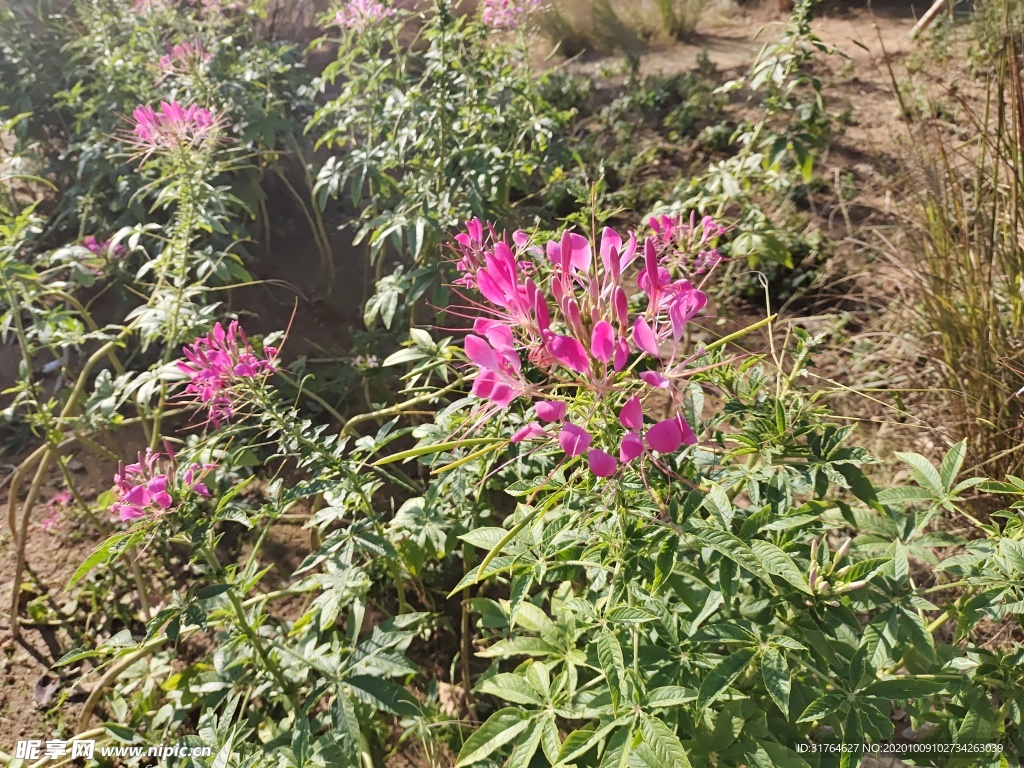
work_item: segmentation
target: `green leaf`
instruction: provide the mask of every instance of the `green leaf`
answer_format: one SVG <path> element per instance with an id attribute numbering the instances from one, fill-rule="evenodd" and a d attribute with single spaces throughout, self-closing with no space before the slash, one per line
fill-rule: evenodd
<path id="1" fill-rule="evenodd" d="M 649 747 L 659 762 L 658 768 L 691 768 L 691 764 L 677 735 L 670 727 L 657 717 L 645 716 L 640 721 L 640 730 L 644 741 Z"/>
<path id="2" fill-rule="evenodd" d="M 725 692 L 728 687 L 745 669 L 755 653 L 752 649 L 744 648 L 733 653 L 721 661 L 715 668 L 711 670 L 701 683 L 697 700 L 695 706 L 698 711 L 704 710 L 721 695 Z"/>
<path id="3" fill-rule="evenodd" d="M 751 550 L 759 557 L 765 570 L 772 574 L 782 578 L 801 591 L 809 594 L 811 590 L 804 574 L 796 565 L 790 556 L 781 549 L 770 542 L 761 540 L 755 540 L 750 543 Z"/>
<path id="4" fill-rule="evenodd" d="M 515 746 L 505 764 L 505 768 L 528 768 L 540 744 L 544 729 L 542 718 L 534 718 L 529 722 L 533 727 Z"/>
<path id="5" fill-rule="evenodd" d="M 791 687 L 791 679 L 789 667 L 783 654 L 775 648 L 769 647 L 762 652 L 760 660 L 760 668 L 765 685 L 769 693 L 783 714 L 788 718 Z"/>
<path id="6" fill-rule="evenodd" d="M 516 708 L 503 708 L 494 713 L 481 727 L 469 736 L 459 753 L 455 768 L 459 768 L 483 761 L 503 746 L 514 740 L 527 729 L 530 723 L 527 714 Z"/>
<path id="7" fill-rule="evenodd" d="M 196 599 L 201 600 L 209 599 L 215 597 L 224 593 L 231 589 L 231 584 L 215 584 L 201 588 L 196 594 Z"/>
<path id="8" fill-rule="evenodd" d="M 139 534 L 130 532 L 123 532 L 114 534 L 101 543 L 79 567 L 72 576 L 64 591 L 69 590 L 97 566 L 101 564 L 108 564 L 122 553 L 133 543 L 141 538 Z"/>
<path id="9" fill-rule="evenodd" d="M 940 498 L 945 495 L 945 488 L 939 473 L 926 457 L 916 453 L 906 452 L 895 452 L 896 458 L 910 466 L 911 474 L 916 482 L 923 487 L 933 492 L 936 497 Z"/>
<path id="10" fill-rule="evenodd" d="M 501 673 L 482 680 L 475 688 L 479 693 L 492 695 L 510 702 L 519 704 L 540 706 L 544 704 L 543 699 L 533 687 L 529 685 L 525 678 L 515 673 Z"/>
<path id="11" fill-rule="evenodd" d="M 746 543 L 731 533 L 702 524 L 696 530 L 694 536 L 698 542 L 716 551 L 770 584 L 772 583 L 770 576 L 761 565 L 760 560 Z"/>
<path id="12" fill-rule="evenodd" d="M 887 699 L 901 701 L 931 696 L 941 692 L 946 688 L 945 683 L 937 681 L 908 677 L 904 677 L 874 682 L 861 692 L 865 695 Z"/>
<path id="13" fill-rule="evenodd" d="M 648 709 L 661 708 L 674 708 L 695 701 L 698 693 L 695 689 L 678 686 L 663 686 L 649 691 L 646 700 L 646 704 Z"/>
<path id="14" fill-rule="evenodd" d="M 215 516 L 220 514 L 225 508 L 253 479 L 253 477 L 249 477 L 229 489 L 224 494 L 218 501 L 215 511 Z"/>
<path id="15" fill-rule="evenodd" d="M 613 712 L 617 712 L 624 693 L 623 688 L 623 681 L 625 677 L 625 665 L 622 649 L 617 637 L 609 629 L 602 629 L 597 634 L 597 653 L 600 664 L 606 678 L 611 697 Z"/>
<path id="16" fill-rule="evenodd" d="M 801 716 L 797 721 L 799 723 L 821 720 L 839 710 L 847 701 L 847 696 L 845 693 L 836 691 L 823 695 L 811 703 L 804 711 Z"/>
<path id="17" fill-rule="evenodd" d="M 480 527 L 457 537 L 475 547 L 486 550 L 491 550 L 498 544 L 507 533 L 505 529 L 497 527 Z"/>
<path id="18" fill-rule="evenodd" d="M 953 487 L 955 481 L 961 470 L 965 459 L 967 447 L 967 440 L 963 439 L 951 448 L 942 461 L 939 472 L 941 483 L 945 489 L 949 489 Z"/>
<path id="19" fill-rule="evenodd" d="M 421 714 L 421 708 L 416 698 L 403 687 L 382 678 L 369 675 L 355 675 L 345 679 L 345 683 L 352 688 L 354 697 L 380 710 L 403 716 L 416 716 Z"/>
<path id="20" fill-rule="evenodd" d="M 592 749 L 614 729 L 628 725 L 633 717 L 626 716 L 605 724 L 596 730 L 589 726 L 585 728 L 571 732 L 566 738 L 557 756 L 556 766 L 561 767 L 582 756 Z"/>
<path id="21" fill-rule="evenodd" d="M 477 652 L 477 656 L 484 658 L 506 658 L 519 655 L 532 656 L 546 656 L 558 653 L 557 649 L 542 639 L 533 637 L 518 637 L 500 641 L 485 649 Z"/>

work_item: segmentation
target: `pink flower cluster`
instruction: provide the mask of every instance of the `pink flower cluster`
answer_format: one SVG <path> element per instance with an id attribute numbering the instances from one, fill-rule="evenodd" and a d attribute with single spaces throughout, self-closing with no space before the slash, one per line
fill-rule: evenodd
<path id="1" fill-rule="evenodd" d="M 211 54 L 206 51 L 201 41 L 197 40 L 194 44 L 187 41 L 172 46 L 168 44 L 166 53 L 158 60 L 158 68 L 164 74 L 193 71 L 212 58 Z"/>
<path id="2" fill-rule="evenodd" d="M 395 10 L 375 0 L 350 0 L 336 13 L 333 23 L 344 28 L 360 31 L 371 25 L 391 17 L 395 14 Z"/>
<path id="3" fill-rule="evenodd" d="M 656 247 L 660 253 L 673 255 L 688 254 L 697 254 L 692 270 L 696 274 L 702 274 L 713 269 L 724 258 L 715 246 L 719 237 L 725 233 L 725 228 L 709 216 L 704 216 L 698 223 L 695 211 L 691 216 L 688 224 L 683 223 L 681 216 L 674 214 L 652 216 L 649 221 Z"/>
<path id="4" fill-rule="evenodd" d="M 89 235 L 82 242 L 82 246 L 97 256 L 107 256 L 112 259 L 122 259 L 127 253 L 127 248 L 122 244 L 118 244 L 115 248 L 111 249 L 111 241 L 100 241 L 94 236 Z"/>
<path id="5" fill-rule="evenodd" d="M 133 8 L 136 13 L 146 13 L 170 8 L 170 4 L 169 0 L 135 0 Z"/>
<path id="6" fill-rule="evenodd" d="M 494 228 L 474 219 L 456 239 L 460 258 L 456 266 L 463 273 L 456 284 L 479 291 L 485 301 L 474 303 L 474 331 L 465 338 L 465 354 L 478 369 L 471 392 L 490 403 L 481 413 L 482 419 L 520 398 L 533 402 L 536 418 L 513 435 L 512 442 L 554 437 L 568 457 L 586 454 L 593 474 L 604 478 L 646 453 L 669 454 L 698 440 L 682 414 L 691 359 L 680 352 L 687 324 L 705 307 L 708 297 L 685 279 L 674 279 L 654 238 L 647 238 L 641 246 L 632 231 L 626 240 L 609 228 L 602 230 L 596 258 L 590 240 L 570 231 L 541 249 L 521 230 L 513 234 L 511 243 L 495 235 Z M 627 282 L 635 270 L 636 282 L 646 298 L 644 309 L 631 312 Z M 667 410 L 672 415 L 646 425 L 644 402 L 650 410 Z M 593 421 L 613 425 L 596 439 L 584 426 Z M 524 374 L 524 353 L 528 362 L 543 373 L 542 384 Z M 569 404 L 591 400 L 581 393 L 593 393 L 594 403 L 569 416 Z M 550 280 L 538 283 L 534 278 L 544 260 L 550 264 Z"/>
<path id="7" fill-rule="evenodd" d="M 187 466 L 179 479 L 173 453 L 168 446 L 166 455 L 149 449 L 139 454 L 137 463 L 125 466 L 122 461 L 114 478 L 118 499 L 110 508 L 111 513 L 118 516 L 121 521 L 129 521 L 149 516 L 157 517 L 177 509 L 190 493 L 209 498 L 210 492 L 202 480 L 209 471 L 215 469 L 217 465 L 193 463 Z"/>
<path id="8" fill-rule="evenodd" d="M 483 24 L 494 29 L 514 29 L 519 27 L 531 13 L 537 10 L 540 5 L 540 0 L 483 0 L 480 7 L 481 11 L 481 20 Z"/>
<path id="9" fill-rule="evenodd" d="M 243 381 L 264 378 L 276 370 L 277 349 L 269 346 L 263 348 L 265 358 L 258 357 L 237 321 L 232 321 L 226 330 L 219 322 L 206 337 L 199 338 L 182 350 L 186 360 L 177 364 L 178 369 L 188 377 L 185 393 L 193 396 L 196 403 L 208 409 L 210 420 L 216 428 L 233 418 L 237 407 L 237 385 Z"/>
<path id="10" fill-rule="evenodd" d="M 133 131 L 135 144 L 149 153 L 157 151 L 170 151 L 186 145 L 195 145 L 213 141 L 216 137 L 220 127 L 218 119 L 210 110 L 194 105 L 184 107 L 176 101 L 164 102 L 155 110 L 147 105 L 137 107 L 133 112 L 134 122 Z"/>

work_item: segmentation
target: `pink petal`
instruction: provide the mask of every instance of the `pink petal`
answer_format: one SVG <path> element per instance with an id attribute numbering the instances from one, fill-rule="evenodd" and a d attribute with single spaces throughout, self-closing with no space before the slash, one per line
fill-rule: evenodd
<path id="1" fill-rule="evenodd" d="M 558 421 L 564 418 L 567 412 L 567 407 L 566 403 L 558 401 L 541 401 L 536 404 L 535 409 L 538 417 L 541 421 L 548 422 Z"/>
<path id="2" fill-rule="evenodd" d="M 588 458 L 590 470 L 596 477 L 608 477 L 614 474 L 617 469 L 617 463 L 615 458 L 602 450 L 598 449 L 594 449 L 588 452 Z"/>
<path id="3" fill-rule="evenodd" d="M 615 351 L 615 334 L 613 326 L 606 321 L 602 320 L 595 324 L 592 332 L 591 347 L 591 351 L 595 359 L 606 364 L 612 359 Z"/>
<path id="4" fill-rule="evenodd" d="M 612 228 L 605 227 L 602 232 L 600 244 L 600 255 L 604 268 L 610 272 L 612 269 L 613 250 L 615 254 L 614 258 L 616 262 L 615 266 L 618 267 L 618 255 L 621 250 L 622 240 L 620 236 Z"/>
<path id="5" fill-rule="evenodd" d="M 546 434 L 542 427 L 534 421 L 518 429 L 509 440 L 513 443 L 517 443 L 528 440 L 533 440 Z"/>
<path id="6" fill-rule="evenodd" d="M 567 268 L 570 267 L 584 271 L 589 269 L 591 261 L 591 250 L 589 241 L 581 235 L 569 232 L 565 232 L 562 237 L 560 248 L 561 264 L 566 271 L 573 271 Z"/>
<path id="7" fill-rule="evenodd" d="M 643 413 L 642 406 L 638 397 L 633 395 L 622 408 L 620 412 L 619 419 L 620 423 L 629 430 L 637 431 L 641 429 L 643 424 Z"/>
<path id="8" fill-rule="evenodd" d="M 616 373 L 620 371 L 627 365 L 628 357 L 630 352 L 628 342 L 624 337 L 620 337 L 616 345 L 613 367 Z"/>
<path id="9" fill-rule="evenodd" d="M 624 436 L 620 445 L 619 458 L 622 463 L 628 463 L 632 461 L 642 454 L 644 449 L 643 442 L 640 436 L 634 432 L 629 432 Z"/>
<path id="10" fill-rule="evenodd" d="M 696 435 L 688 423 L 680 413 L 675 418 L 680 429 L 684 445 L 692 445 L 697 444 L 698 440 Z"/>
<path id="11" fill-rule="evenodd" d="M 642 351 L 655 357 L 660 358 L 660 351 L 658 347 L 657 338 L 644 317 L 638 317 L 635 322 L 633 328 L 633 341 L 637 348 Z"/>
<path id="12" fill-rule="evenodd" d="M 646 383 L 655 388 L 669 388 L 670 380 L 659 372 L 655 371 L 645 371 L 640 373 L 640 378 Z"/>
<path id="13" fill-rule="evenodd" d="M 482 368 L 492 371 L 499 370 L 498 362 L 493 350 L 489 344 L 483 339 L 472 334 L 468 334 L 465 338 L 464 346 L 467 356 L 473 362 Z"/>
<path id="14" fill-rule="evenodd" d="M 589 361 L 586 351 L 580 342 L 570 336 L 556 335 L 549 345 L 550 351 L 553 357 L 567 368 L 579 373 L 585 373 L 589 371 Z"/>
<path id="15" fill-rule="evenodd" d="M 648 445 L 654 450 L 666 455 L 675 451 L 683 444 L 683 435 L 678 422 L 674 417 L 658 422 L 647 431 L 646 438 Z"/>
<path id="16" fill-rule="evenodd" d="M 574 457 L 582 454 L 588 449 L 592 441 L 591 435 L 584 429 L 578 426 L 571 424 L 564 424 L 560 432 L 558 439 L 560 445 L 567 455 Z"/>

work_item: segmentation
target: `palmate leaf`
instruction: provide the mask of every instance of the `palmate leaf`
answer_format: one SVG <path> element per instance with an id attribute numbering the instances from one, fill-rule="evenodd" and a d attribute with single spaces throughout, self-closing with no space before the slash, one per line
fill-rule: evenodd
<path id="1" fill-rule="evenodd" d="M 500 748 L 516 739 L 528 728 L 531 722 L 527 714 L 519 709 L 510 707 L 498 710 L 477 730 L 466 740 L 459 754 L 455 768 L 472 765 L 486 759 Z"/>

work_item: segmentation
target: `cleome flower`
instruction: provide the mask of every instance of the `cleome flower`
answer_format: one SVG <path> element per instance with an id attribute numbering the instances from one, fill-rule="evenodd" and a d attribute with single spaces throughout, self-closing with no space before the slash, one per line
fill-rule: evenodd
<path id="1" fill-rule="evenodd" d="M 106 256 L 112 259 L 122 259 L 127 253 L 127 248 L 122 244 L 117 245 L 115 248 L 111 249 L 111 241 L 100 241 L 94 236 L 90 235 L 83 239 L 81 245 L 92 253 L 98 256 Z"/>
<path id="2" fill-rule="evenodd" d="M 465 355 L 477 370 L 471 393 L 487 403 L 478 410 L 484 418 L 518 401 L 532 408 L 534 416 L 510 438 L 513 443 L 542 441 L 558 445 L 567 457 L 585 456 L 593 476 L 610 477 L 625 465 L 643 458 L 656 462 L 699 440 L 685 417 L 687 380 L 693 356 L 683 352 L 686 327 L 707 306 L 707 296 L 685 278 L 672 275 L 676 255 L 653 235 L 640 244 L 632 231 L 626 238 L 606 227 L 595 248 L 584 236 L 569 231 L 540 247 L 524 231 L 499 237 L 492 225 L 473 220 L 456 239 L 458 286 L 478 292 L 480 299 L 470 298 L 464 312 L 475 317 L 473 332 L 465 338 Z M 711 219 L 703 220 L 696 236 L 674 234 L 687 229 L 677 221 L 658 222 L 663 235 L 700 252 L 722 228 Z M 627 284 L 640 287 L 641 307 L 631 309 Z M 664 418 L 648 420 L 645 411 L 661 412 Z M 536 370 L 527 375 L 524 359 Z M 544 281 L 537 277 L 544 271 L 551 276 Z"/>
<path id="3" fill-rule="evenodd" d="M 194 42 L 185 41 L 174 45 L 166 44 L 166 53 L 158 60 L 158 68 L 163 75 L 178 72 L 187 72 L 195 70 L 211 59 L 212 55 L 204 49 L 201 39 Z"/>
<path id="4" fill-rule="evenodd" d="M 191 494 L 209 498 L 210 492 L 202 481 L 206 474 L 218 465 L 212 464 L 201 465 L 197 463 L 189 464 L 178 478 L 173 451 L 166 445 L 167 455 L 148 449 L 138 455 L 138 462 L 126 466 L 122 461 L 114 478 L 118 499 L 110 506 L 110 512 L 124 522 L 149 517 L 158 517 L 176 510 Z"/>
<path id="5" fill-rule="evenodd" d="M 375 0 L 350 0 L 338 10 L 333 20 L 333 24 L 351 30 L 360 31 L 387 18 L 394 16 L 395 10 Z"/>
<path id="6" fill-rule="evenodd" d="M 540 0 L 498 0 L 483 0 L 480 6 L 481 22 L 492 29 L 505 30 L 515 29 L 522 25 L 530 13 L 538 9 L 540 5 Z"/>
<path id="7" fill-rule="evenodd" d="M 177 363 L 177 368 L 186 375 L 188 382 L 184 390 L 186 395 L 191 395 L 195 404 L 208 409 L 210 420 L 216 428 L 233 418 L 237 409 L 238 395 L 237 388 L 240 383 L 264 378 L 276 370 L 277 349 L 269 346 L 263 348 L 264 358 L 258 356 L 248 341 L 244 331 L 235 320 L 225 329 L 220 323 L 216 324 L 207 336 L 199 338 L 182 349 L 185 360 Z"/>
<path id="8" fill-rule="evenodd" d="M 184 107 L 176 101 L 164 101 L 157 110 L 147 105 L 138 106 L 133 112 L 132 136 L 127 141 L 143 151 L 145 155 L 161 151 L 173 151 L 186 146 L 207 144 L 215 142 L 221 131 L 221 120 L 208 109 L 194 105 Z"/>

